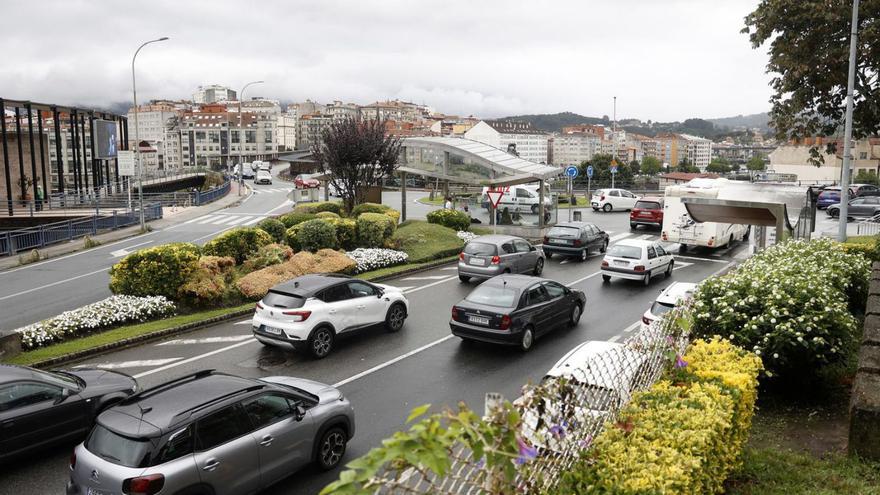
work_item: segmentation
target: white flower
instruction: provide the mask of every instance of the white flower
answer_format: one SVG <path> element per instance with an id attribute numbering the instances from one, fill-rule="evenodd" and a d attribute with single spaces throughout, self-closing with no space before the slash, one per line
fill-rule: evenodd
<path id="1" fill-rule="evenodd" d="M 773 356 L 773 358 L 777 358 L 779 357 L 778 353 L 774 353 Z"/>
<path id="2" fill-rule="evenodd" d="M 467 231 L 457 231 L 456 235 L 466 243 L 473 239 L 474 238 L 478 237 L 478 235 L 474 233 Z"/>
<path id="3" fill-rule="evenodd" d="M 408 259 L 408 254 L 404 252 L 390 249 L 376 248 L 358 248 L 345 254 L 356 263 L 356 272 L 361 273 L 389 266 L 406 263 Z"/>

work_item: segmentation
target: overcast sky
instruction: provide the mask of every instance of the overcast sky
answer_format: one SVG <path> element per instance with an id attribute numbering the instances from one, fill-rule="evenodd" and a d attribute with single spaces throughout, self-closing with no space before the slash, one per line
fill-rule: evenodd
<path id="1" fill-rule="evenodd" d="M 740 33 L 744 17 L 758 4 L 758 0 L 707 0 L 527 1 L 481 0 L 235 1 L 3 0 L 0 34 L 0 97 L 64 104 L 107 105 L 131 100 L 131 56 L 141 42 L 167 35 L 171 40 L 144 48 L 137 59 L 139 99 L 189 98 L 198 84 L 223 84 L 237 89 L 250 80 L 264 79 L 266 84 L 249 88 L 247 96 L 261 96 L 288 101 L 337 99 L 364 104 L 380 99 L 397 98 L 430 105 L 444 113 L 485 117 L 570 111 L 590 116 L 612 115 L 612 97 L 618 96 L 618 117 L 662 121 L 732 116 L 767 111 L 769 94 L 766 49 L 752 50 L 745 35 Z"/>

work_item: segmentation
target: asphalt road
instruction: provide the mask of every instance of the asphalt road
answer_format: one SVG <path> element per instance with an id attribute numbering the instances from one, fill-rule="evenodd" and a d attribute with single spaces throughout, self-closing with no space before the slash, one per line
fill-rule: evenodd
<path id="1" fill-rule="evenodd" d="M 525 382 L 537 380 L 566 352 L 584 340 L 623 340 L 635 330 L 641 315 L 662 288 L 675 280 L 697 282 L 726 267 L 733 258 L 740 258 L 745 244 L 718 251 L 697 251 L 678 257 L 672 279 L 656 278 L 648 288 L 636 282 L 618 281 L 603 285 L 598 270 L 602 258 L 596 254 L 584 263 L 554 259 L 548 262 L 543 275 L 586 292 L 587 306 L 579 327 L 557 330 L 539 340 L 528 354 L 509 348 L 477 343 L 466 344 L 451 335 L 448 327 L 449 309 L 476 285 L 459 283 L 453 265 L 386 282 L 404 288 L 411 303 L 410 315 L 402 331 L 391 335 L 380 329 L 364 331 L 338 341 L 335 353 L 317 362 L 301 355 L 265 347 L 250 337 L 249 319 L 226 323 L 164 341 L 108 354 L 79 364 L 115 368 L 136 376 L 145 387 L 201 369 L 214 369 L 252 377 L 279 375 L 299 376 L 337 385 L 356 407 L 357 433 L 350 443 L 346 460 L 356 458 L 402 427 L 410 409 L 429 402 L 435 410 L 464 401 L 480 412 L 486 392 L 499 392 L 512 401 Z M 0 472 L 0 493 L 33 494 L 61 493 L 66 482 L 68 458 L 73 446 L 66 445 L 8 466 Z M 339 475 L 337 471 L 322 474 L 308 467 L 264 493 L 271 494 L 314 494 Z M 639 237 L 656 238 L 656 231 L 630 232 L 626 213 L 598 214 L 588 212 L 585 217 L 611 232 L 612 239 Z"/>

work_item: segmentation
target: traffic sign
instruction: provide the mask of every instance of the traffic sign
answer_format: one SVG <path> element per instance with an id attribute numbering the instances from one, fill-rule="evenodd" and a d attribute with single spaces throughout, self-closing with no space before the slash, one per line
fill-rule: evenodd
<path id="1" fill-rule="evenodd" d="M 503 191 L 497 190 L 491 190 L 487 192 L 488 198 L 493 207 L 493 208 L 497 208 L 503 195 Z"/>
<path id="2" fill-rule="evenodd" d="M 574 166 L 570 166 L 565 169 L 565 175 L 572 178 L 576 178 L 578 174 L 578 168 Z"/>
<path id="3" fill-rule="evenodd" d="M 616 174 L 618 171 L 618 166 L 615 164 L 610 167 L 610 171 L 612 174 Z"/>
<path id="4" fill-rule="evenodd" d="M 118 151 L 117 157 L 118 161 L 119 176 L 135 176 L 135 168 L 134 151 Z"/>
<path id="5" fill-rule="evenodd" d="M 588 165 L 586 171 L 588 178 L 592 178 L 594 170 L 592 165 Z"/>

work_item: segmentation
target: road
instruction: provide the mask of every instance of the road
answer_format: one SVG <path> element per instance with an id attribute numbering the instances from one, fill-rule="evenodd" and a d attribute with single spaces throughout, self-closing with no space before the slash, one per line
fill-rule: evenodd
<path id="1" fill-rule="evenodd" d="M 337 385 L 354 404 L 357 420 L 357 433 L 349 445 L 346 461 L 363 454 L 402 427 L 410 408 L 429 402 L 435 410 L 464 401 L 481 412 L 485 393 L 499 392 L 512 401 L 524 383 L 537 380 L 566 352 L 584 340 L 624 340 L 636 327 L 641 315 L 662 288 L 675 280 L 697 282 L 727 267 L 732 258 L 741 258 L 746 246 L 739 244 L 719 252 L 697 251 L 678 257 L 672 279 L 656 278 L 648 288 L 636 282 L 618 281 L 603 285 L 599 272 L 601 257 L 596 254 L 583 263 L 555 258 L 548 262 L 543 275 L 586 292 L 588 305 L 578 327 L 556 331 L 537 341 L 527 354 L 509 348 L 477 343 L 465 344 L 450 335 L 448 325 L 449 309 L 476 285 L 459 283 L 453 265 L 396 279 L 387 283 L 404 288 L 411 303 L 411 313 L 402 331 L 391 335 L 380 329 L 368 330 L 340 340 L 333 355 L 317 362 L 305 356 L 263 346 L 250 337 L 249 319 L 221 324 L 185 335 L 97 357 L 79 364 L 104 366 L 133 374 L 146 387 L 201 369 L 213 369 L 253 377 L 289 374 Z M 66 445 L 8 466 L 0 475 L 0 492 L 22 494 L 59 493 L 67 480 L 67 460 L 73 446 Z M 308 467 L 264 493 L 271 494 L 314 494 L 338 476 L 338 471 L 322 473 Z M 609 231 L 613 240 L 636 237 L 656 238 L 656 231 L 629 231 L 626 213 L 598 214 L 590 212 L 585 217 Z"/>

